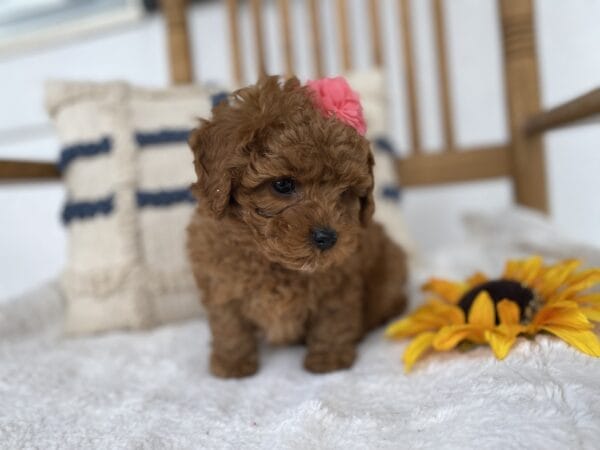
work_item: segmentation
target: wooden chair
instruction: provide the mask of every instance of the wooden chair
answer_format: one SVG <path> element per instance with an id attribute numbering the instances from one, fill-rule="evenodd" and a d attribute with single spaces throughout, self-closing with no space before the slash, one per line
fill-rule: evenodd
<path id="1" fill-rule="evenodd" d="M 401 31 L 411 139 L 412 146 L 410 154 L 399 161 L 397 169 L 404 187 L 418 186 L 506 177 L 512 179 L 516 203 L 547 212 L 548 206 L 543 143 L 541 137 L 542 132 L 570 124 L 600 114 L 600 88 L 548 111 L 540 111 L 539 82 L 533 19 L 533 0 L 497 0 L 502 33 L 506 93 L 510 128 L 510 140 L 502 145 L 465 149 L 457 148 L 450 104 L 451 94 L 449 85 L 445 38 L 445 22 L 441 0 L 432 0 L 440 96 L 444 142 L 444 152 L 429 155 L 422 151 L 419 123 L 419 107 L 415 85 L 415 69 L 412 38 L 410 0 L 398 0 L 399 17 L 397 22 Z M 172 82 L 177 84 L 193 82 L 192 64 L 186 16 L 186 0 L 162 0 L 162 11 L 166 22 Z M 24 182 L 59 179 L 60 175 L 55 163 L 34 161 L 2 160 L 0 164 L 0 181 L 15 181 Z M 224 0 L 227 8 L 230 34 L 233 78 L 240 84 L 243 79 L 243 71 L 238 4 L 238 0 Z M 310 21 L 311 46 L 316 76 L 324 74 L 324 61 L 320 17 L 317 0 L 306 0 Z M 294 44 L 290 26 L 290 0 L 277 0 L 284 59 L 285 73 L 294 74 Z M 266 54 L 264 42 L 262 14 L 264 5 L 262 0 L 248 0 L 252 18 L 256 61 L 259 74 L 266 73 Z M 343 70 L 352 69 L 352 56 L 348 24 L 347 0 L 336 0 L 338 27 Z M 379 18 L 379 0 L 367 0 L 372 50 L 375 65 L 383 65 L 382 39 Z"/>

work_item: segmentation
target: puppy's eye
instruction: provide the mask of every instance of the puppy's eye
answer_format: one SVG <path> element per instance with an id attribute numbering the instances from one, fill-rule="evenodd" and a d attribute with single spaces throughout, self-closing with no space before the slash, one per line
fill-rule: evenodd
<path id="1" fill-rule="evenodd" d="M 271 185 L 274 191 L 279 194 L 284 195 L 289 195 L 295 192 L 296 187 L 294 179 L 288 178 L 283 178 L 278 180 L 273 181 Z"/>

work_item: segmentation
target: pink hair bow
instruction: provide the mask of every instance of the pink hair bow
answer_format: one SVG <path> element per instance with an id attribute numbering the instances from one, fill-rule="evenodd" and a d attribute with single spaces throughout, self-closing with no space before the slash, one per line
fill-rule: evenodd
<path id="1" fill-rule="evenodd" d="M 359 134 L 364 136 L 366 132 L 366 123 L 363 115 L 363 111 L 358 94 L 352 90 L 345 77 L 337 77 L 333 78 L 324 78 L 307 82 L 308 88 L 312 91 L 315 104 L 326 117 L 334 116 L 346 124 L 351 126 L 357 130 Z"/>

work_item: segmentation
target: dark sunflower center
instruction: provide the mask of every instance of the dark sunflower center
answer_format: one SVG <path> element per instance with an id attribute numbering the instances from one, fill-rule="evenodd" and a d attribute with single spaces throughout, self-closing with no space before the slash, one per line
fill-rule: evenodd
<path id="1" fill-rule="evenodd" d="M 480 292 L 485 291 L 490 295 L 495 305 L 503 299 L 511 300 L 519 305 L 521 313 L 521 320 L 524 319 L 535 297 L 534 291 L 522 285 L 518 282 L 510 280 L 500 279 L 486 282 L 476 286 L 466 292 L 460 300 L 459 305 L 467 315 L 475 299 Z M 495 321 L 499 322 L 497 316 Z"/>

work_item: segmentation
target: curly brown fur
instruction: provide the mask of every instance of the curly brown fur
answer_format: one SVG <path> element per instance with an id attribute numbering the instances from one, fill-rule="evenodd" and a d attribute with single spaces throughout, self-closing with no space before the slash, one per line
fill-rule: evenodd
<path id="1" fill-rule="evenodd" d="M 191 187 L 199 203 L 188 230 L 188 249 L 197 283 L 201 289 L 212 333 L 211 371 L 219 377 L 239 377 L 254 374 L 258 367 L 258 339 L 261 334 L 271 343 L 282 344 L 303 342 L 308 346 L 304 364 L 309 371 L 324 372 L 350 367 L 355 359 L 357 343 L 367 331 L 402 311 L 405 304 L 404 284 L 406 277 L 405 255 L 371 219 L 373 212 L 373 159 L 368 141 L 352 128 L 333 118 L 326 118 L 314 108 L 309 92 L 294 77 L 282 84 L 278 77 L 267 77 L 257 84 L 237 91 L 225 102 L 214 108 L 212 120 L 203 120 L 190 139 L 198 181 Z M 337 242 L 330 249 L 320 250 L 310 238 L 315 227 L 327 227 L 337 232 Z M 294 179 L 296 189 L 286 196 L 276 192 L 272 186 L 273 180 Z"/>

